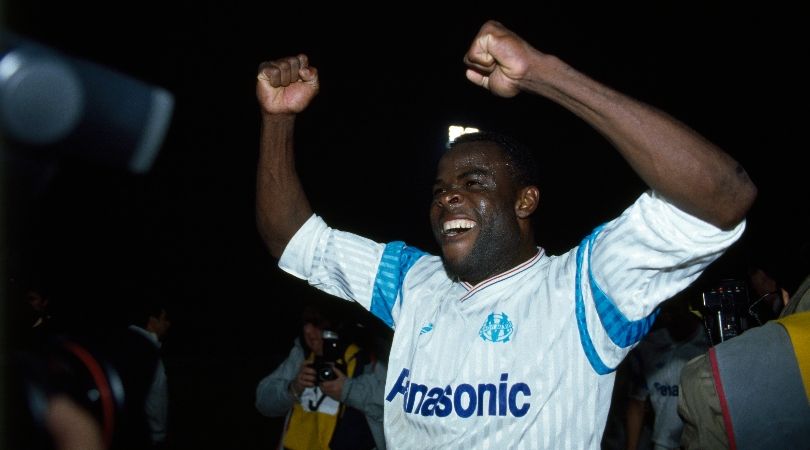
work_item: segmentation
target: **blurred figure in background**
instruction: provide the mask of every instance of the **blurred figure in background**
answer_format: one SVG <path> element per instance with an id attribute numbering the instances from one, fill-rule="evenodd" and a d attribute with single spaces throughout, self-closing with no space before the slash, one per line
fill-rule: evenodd
<path id="1" fill-rule="evenodd" d="M 66 331 L 58 313 L 54 309 L 58 301 L 55 297 L 48 281 L 38 274 L 23 274 L 23 275 L 11 277 L 9 284 L 11 296 L 14 300 L 14 309 L 9 310 L 11 314 L 21 318 L 12 322 L 14 331 L 11 336 L 13 346 L 21 345 L 26 347 L 30 345 L 36 346 L 45 345 L 48 337 Z"/>
<path id="2" fill-rule="evenodd" d="M 626 410 L 626 450 L 638 450 L 640 441 L 642 428 L 646 414 L 652 414 L 653 424 L 650 438 L 653 450 L 680 449 L 680 436 L 684 425 L 678 414 L 677 409 L 680 392 L 680 376 L 682 368 L 688 361 L 706 351 L 709 345 L 702 321 L 698 316 L 690 311 L 690 301 L 693 295 L 699 295 L 689 288 L 674 298 L 663 303 L 659 314 L 650 333 L 628 354 L 630 387 Z"/>
<path id="3" fill-rule="evenodd" d="M 783 308 L 778 318 L 748 330 L 738 336 L 715 345 L 706 352 L 690 361 L 684 368 L 681 375 L 682 394 L 679 399 L 678 410 L 685 424 L 681 440 L 684 450 L 713 449 L 762 449 L 799 450 L 810 448 L 810 277 L 808 275 Z"/>
<path id="4" fill-rule="evenodd" d="M 272 373 L 258 382 L 255 405 L 259 412 L 268 417 L 286 416 L 284 427 L 278 448 L 291 450 L 344 449 L 361 450 L 386 448 L 383 433 L 383 405 L 386 365 L 372 352 L 357 345 L 358 340 L 349 327 L 339 325 L 339 321 L 312 305 L 303 310 L 301 334 L 295 340 L 287 358 Z"/>
<path id="5" fill-rule="evenodd" d="M 149 293 L 133 300 L 131 322 L 121 333 L 116 335 L 117 343 L 110 352 L 110 358 L 119 372 L 126 394 L 126 402 L 124 413 L 126 424 L 126 431 L 121 433 L 116 445 L 126 449 L 160 449 L 168 447 L 168 425 L 169 387 L 165 367 L 160 353 L 162 344 L 168 334 L 171 324 L 167 307 L 160 294 Z"/>

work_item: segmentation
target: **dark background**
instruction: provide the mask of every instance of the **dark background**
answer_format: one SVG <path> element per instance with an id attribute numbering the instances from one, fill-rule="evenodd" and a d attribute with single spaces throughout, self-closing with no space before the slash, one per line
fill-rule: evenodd
<path id="1" fill-rule="evenodd" d="M 87 59 L 169 90 L 175 97 L 175 111 L 166 139 L 151 171 L 138 175 L 78 158 L 63 157 L 31 173 L 30 182 L 10 189 L 21 197 L 5 215 L 12 234 L 7 266 L 10 275 L 37 272 L 54 286 L 56 311 L 80 326 L 104 328 L 120 322 L 124 301 L 150 291 L 169 298 L 173 323 L 164 351 L 171 388 L 171 440 L 175 448 L 271 448 L 281 422 L 260 416 L 252 406 L 255 383 L 285 356 L 297 332 L 301 302 L 329 300 L 279 271 L 259 239 L 254 220 L 254 190 L 259 118 L 254 94 L 256 69 L 260 61 L 305 52 L 321 73 L 321 93 L 297 124 L 298 165 L 313 206 L 329 223 L 382 241 L 401 240 L 434 252 L 426 218 L 433 163 L 443 148 L 447 126 L 455 123 L 510 132 L 537 149 L 542 168 L 541 202 L 537 224 L 538 241 L 551 254 L 564 252 L 597 225 L 617 215 L 645 186 L 601 136 L 556 104 L 525 94 L 512 99 L 497 98 L 465 80 L 462 58 L 479 26 L 490 17 L 501 21 L 541 50 L 554 54 L 594 78 L 673 114 L 728 151 L 745 166 L 761 191 L 744 238 L 700 280 L 736 277 L 749 257 L 766 266 L 792 286 L 808 271 L 808 191 L 806 178 L 806 97 L 807 15 L 780 3 L 662 2 L 598 6 L 579 3 L 499 2 L 489 6 L 398 3 L 366 6 L 189 1 L 87 2 L 83 1 L 7 0 L 3 6 L 7 28 L 78 58 Z M 355 314 L 375 330 L 380 324 L 349 305 L 343 312 Z M 14 330 L 14 306 L 7 325 Z"/>

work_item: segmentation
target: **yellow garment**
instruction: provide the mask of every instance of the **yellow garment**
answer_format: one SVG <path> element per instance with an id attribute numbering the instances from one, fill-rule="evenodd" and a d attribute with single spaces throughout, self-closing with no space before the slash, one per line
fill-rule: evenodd
<path id="1" fill-rule="evenodd" d="M 787 330 L 790 337 L 796 357 L 808 401 L 810 403 L 810 311 L 805 312 L 795 313 L 776 320 Z"/>
<path id="2" fill-rule="evenodd" d="M 303 408 L 300 402 L 295 402 L 288 423 L 283 443 L 284 448 L 292 450 L 329 450 L 329 443 L 336 426 L 338 417 L 342 414 L 344 408 L 341 403 L 340 409 L 336 415 L 327 414 L 316 411 L 308 411 Z M 337 361 L 336 365 L 346 365 L 346 377 L 352 377 L 355 373 L 357 362 L 355 357 L 359 349 L 356 345 L 352 344 L 347 347 L 342 358 Z M 315 355 L 311 353 L 305 361 L 312 364 Z"/>

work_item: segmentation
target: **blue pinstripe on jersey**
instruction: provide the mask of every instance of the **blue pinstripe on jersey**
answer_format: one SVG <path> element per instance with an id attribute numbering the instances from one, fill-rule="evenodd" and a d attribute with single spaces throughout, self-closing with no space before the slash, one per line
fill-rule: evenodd
<path id="1" fill-rule="evenodd" d="M 408 271 L 425 252 L 408 246 L 401 240 L 386 244 L 374 283 L 370 311 L 389 326 L 393 327 L 393 318 L 391 312 L 404 279 Z"/>
<path id="2" fill-rule="evenodd" d="M 650 329 L 658 313 L 658 308 L 647 317 L 634 321 L 627 319 L 611 300 L 597 284 L 591 270 L 591 264 L 588 264 L 588 280 L 597 312 L 603 327 L 611 340 L 620 347 L 625 347 L 637 343 Z M 596 237 L 604 225 L 598 227 L 580 243 L 577 254 L 575 297 L 576 303 L 575 310 L 581 343 L 588 359 L 595 371 L 600 374 L 606 374 L 616 370 L 605 365 L 596 351 L 588 333 L 585 312 L 585 307 L 581 288 L 583 265 L 586 247 L 589 259 Z"/>

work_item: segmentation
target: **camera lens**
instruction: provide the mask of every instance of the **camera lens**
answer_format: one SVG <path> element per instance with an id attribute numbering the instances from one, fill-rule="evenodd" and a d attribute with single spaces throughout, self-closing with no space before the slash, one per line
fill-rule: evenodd
<path id="1" fill-rule="evenodd" d="M 325 366 L 321 367 L 318 373 L 318 377 L 319 381 L 327 381 L 332 380 L 336 377 L 332 367 L 328 365 L 323 365 Z"/>
<path id="2" fill-rule="evenodd" d="M 320 360 L 311 365 L 314 370 L 316 374 L 316 378 L 318 382 L 334 380 L 337 376 L 334 370 L 332 365 L 328 362 Z"/>

